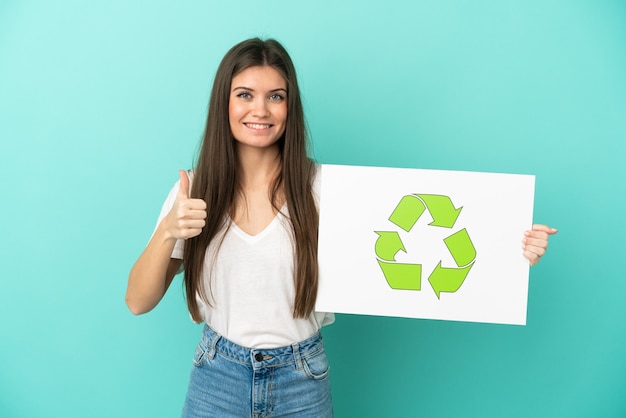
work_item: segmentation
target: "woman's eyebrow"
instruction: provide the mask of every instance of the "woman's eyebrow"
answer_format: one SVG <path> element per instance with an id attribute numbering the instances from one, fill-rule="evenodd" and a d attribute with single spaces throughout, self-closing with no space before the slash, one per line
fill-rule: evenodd
<path id="1" fill-rule="evenodd" d="M 254 89 L 248 87 L 242 86 L 239 86 L 235 87 L 231 90 L 234 91 L 240 89 L 245 90 L 254 91 Z"/>
<path id="2" fill-rule="evenodd" d="M 287 89 L 283 88 L 278 88 L 270 90 L 266 93 L 269 95 L 276 94 L 281 94 L 285 96 L 285 97 L 288 96 L 288 92 Z"/>
<path id="3" fill-rule="evenodd" d="M 232 91 L 240 90 L 244 90 L 253 92 L 256 91 L 252 88 L 244 86 L 237 86 L 232 89 Z M 272 92 L 282 91 L 286 93 L 287 93 L 287 89 L 283 88 L 277 88 L 275 89 L 269 90 L 270 94 Z"/>

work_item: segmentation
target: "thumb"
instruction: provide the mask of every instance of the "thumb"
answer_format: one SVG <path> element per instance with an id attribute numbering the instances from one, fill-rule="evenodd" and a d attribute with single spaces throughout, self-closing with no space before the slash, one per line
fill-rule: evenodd
<path id="1" fill-rule="evenodd" d="M 180 182 L 179 190 L 178 192 L 178 196 L 183 198 L 188 199 L 190 195 L 189 188 L 189 178 L 187 172 L 183 170 L 179 170 Z"/>

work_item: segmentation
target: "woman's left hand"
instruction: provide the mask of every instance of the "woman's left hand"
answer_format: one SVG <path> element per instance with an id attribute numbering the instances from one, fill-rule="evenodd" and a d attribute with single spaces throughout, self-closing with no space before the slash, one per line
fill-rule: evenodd
<path id="1" fill-rule="evenodd" d="M 557 233 L 557 230 L 546 225 L 538 224 L 534 224 L 531 230 L 525 232 L 523 241 L 523 254 L 529 261 L 531 266 L 537 264 L 545 253 L 547 249 L 549 236 Z"/>

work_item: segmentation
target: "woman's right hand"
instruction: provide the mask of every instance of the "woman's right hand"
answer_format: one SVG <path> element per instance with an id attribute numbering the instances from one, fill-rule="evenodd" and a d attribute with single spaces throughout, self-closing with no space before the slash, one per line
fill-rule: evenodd
<path id="1" fill-rule="evenodd" d="M 179 169 L 180 180 L 179 189 L 176 198 L 170 211 L 164 220 L 166 221 L 165 230 L 168 237 L 178 239 L 188 239 L 199 235 L 206 223 L 207 211 L 207 206 L 205 201 L 201 199 L 190 198 L 190 182 L 186 171 Z"/>

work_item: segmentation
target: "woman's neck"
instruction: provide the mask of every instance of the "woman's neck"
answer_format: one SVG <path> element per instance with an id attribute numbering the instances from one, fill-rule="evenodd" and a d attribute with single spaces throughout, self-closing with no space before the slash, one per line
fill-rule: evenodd
<path id="1" fill-rule="evenodd" d="M 274 181 L 280 170 L 281 164 L 278 146 L 262 149 L 243 146 L 238 147 L 239 178 L 243 189 L 249 189 L 266 188 Z"/>
<path id="2" fill-rule="evenodd" d="M 273 190 L 273 186 L 281 168 L 281 162 L 278 147 L 258 149 L 259 148 L 239 147 L 238 151 L 239 175 L 240 188 L 241 194 L 237 194 L 234 210 L 231 216 L 237 226 L 250 235 L 256 235 L 265 229 L 272 221 L 276 215 L 278 208 L 282 206 L 284 199 L 282 190 Z"/>

